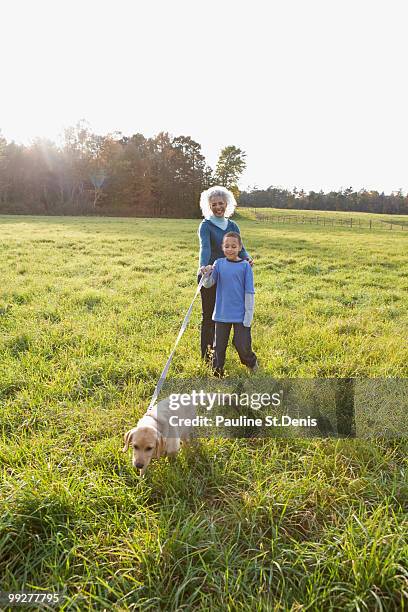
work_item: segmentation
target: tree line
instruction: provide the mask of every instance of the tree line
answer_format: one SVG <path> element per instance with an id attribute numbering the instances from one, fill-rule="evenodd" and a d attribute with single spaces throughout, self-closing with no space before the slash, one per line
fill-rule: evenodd
<path id="1" fill-rule="evenodd" d="M 103 135 L 95 134 L 84 120 L 64 131 L 62 143 L 58 146 L 50 140 L 36 139 L 28 146 L 9 142 L 0 134 L 0 213 L 63 215 L 85 215 L 200 217 L 199 198 L 201 191 L 211 186 L 219 184 L 231 189 L 242 206 L 288 209 L 354 211 L 395 214 L 408 214 L 408 198 L 400 190 L 388 195 L 375 191 L 346 189 L 327 193 L 294 189 L 290 190 L 272 186 L 265 189 L 253 188 L 240 193 L 237 184 L 246 166 L 246 153 L 232 144 L 221 151 L 215 170 L 207 164 L 200 145 L 189 136 L 172 136 L 165 131 L 149 139 L 139 133 L 127 137 L 118 133 Z"/>
<path id="2" fill-rule="evenodd" d="M 200 217 L 200 212 L 198 204 L 201 191 L 213 185 L 220 184 L 228 185 L 238 196 L 237 180 L 245 167 L 245 153 L 235 146 L 227 146 L 221 151 L 215 171 L 208 165 L 201 151 L 201 145 L 187 136 L 172 136 L 163 131 L 153 138 L 147 138 L 138 133 L 129 137 L 118 133 L 101 136 L 94 133 L 86 122 L 82 121 L 76 125 L 65 130 L 62 144 L 58 146 L 50 140 L 36 139 L 28 146 L 9 142 L 0 134 L 0 212 L 4 213 L 60 215 L 96 214 L 100 215 L 135 216 Z"/>
<path id="3" fill-rule="evenodd" d="M 408 214 L 408 195 L 404 196 L 401 189 L 389 195 L 372 190 L 363 189 L 356 191 L 351 187 L 337 191 L 331 191 L 327 193 L 311 191 L 307 193 L 303 190 L 299 190 L 295 187 L 292 191 L 271 186 L 264 190 L 255 188 L 249 191 L 243 191 L 240 195 L 240 205 L 254 207 L 268 207 L 282 209 L 289 209 L 335 211 L 348 211 L 390 214 Z"/>

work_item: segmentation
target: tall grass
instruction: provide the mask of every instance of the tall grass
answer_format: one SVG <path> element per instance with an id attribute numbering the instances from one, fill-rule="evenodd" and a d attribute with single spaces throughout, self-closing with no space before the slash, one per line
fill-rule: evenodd
<path id="1" fill-rule="evenodd" d="M 195 289 L 197 258 L 197 221 L 181 220 L 1 217 L 0 223 L 0 390 L 1 414 L 0 586 L 2 590 L 41 589 L 62 593 L 61 609 L 231 610 L 406 610 L 408 601 L 407 440 L 362 440 L 203 440 L 197 448 L 184 450 L 173 464 L 164 459 L 153 466 L 141 481 L 121 451 L 122 434 L 143 413 Z M 275 377 L 354 376 L 407 377 L 408 235 L 365 230 L 277 225 L 241 219 L 240 226 L 248 251 L 255 257 L 256 309 L 253 337 L 263 372 Z M 198 304 L 172 364 L 172 377 L 186 378 L 205 375 L 198 348 L 200 314 Z M 246 379 L 247 373 L 230 348 L 226 364 L 230 376 Z"/>

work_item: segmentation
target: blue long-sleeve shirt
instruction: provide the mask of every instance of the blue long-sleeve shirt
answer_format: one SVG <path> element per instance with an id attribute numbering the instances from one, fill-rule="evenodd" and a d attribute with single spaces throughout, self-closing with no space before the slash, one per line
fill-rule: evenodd
<path id="1" fill-rule="evenodd" d="M 222 242 L 225 234 L 232 231 L 240 233 L 238 225 L 229 219 L 226 229 L 224 230 L 217 226 L 208 219 L 204 219 L 201 223 L 198 230 L 200 244 L 199 267 L 213 264 L 216 259 L 223 258 L 224 254 L 221 247 Z M 246 259 L 250 257 L 244 246 L 243 246 L 239 253 L 239 258 Z"/>
<path id="2" fill-rule="evenodd" d="M 214 262 L 213 269 L 210 275 L 204 277 L 204 287 L 208 288 L 217 283 L 215 307 L 212 317 L 214 321 L 243 323 L 245 327 L 250 327 L 252 322 L 254 306 L 254 282 L 252 269 L 247 260 L 230 261 L 225 257 Z"/>

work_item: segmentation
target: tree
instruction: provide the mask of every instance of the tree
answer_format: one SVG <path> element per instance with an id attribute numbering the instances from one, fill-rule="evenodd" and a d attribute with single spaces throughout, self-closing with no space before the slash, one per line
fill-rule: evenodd
<path id="1" fill-rule="evenodd" d="M 63 174 L 61 177 L 61 202 L 68 206 L 71 210 L 80 208 L 84 201 L 85 190 L 89 182 L 89 171 L 88 162 L 90 155 L 90 150 L 88 144 L 91 134 L 89 125 L 86 121 L 82 120 L 75 125 L 64 130 L 63 157 Z"/>
<path id="2" fill-rule="evenodd" d="M 7 157 L 6 153 L 7 149 L 7 143 L 6 139 L 2 136 L 1 129 L 0 132 L 0 202 L 4 202 L 4 194 L 6 190 L 7 186 L 8 179 L 7 174 Z"/>
<path id="3" fill-rule="evenodd" d="M 174 158 L 175 165 L 175 180 L 178 186 L 179 198 L 185 212 L 194 214 L 198 209 L 198 201 L 200 192 L 203 190 L 205 181 L 205 158 L 201 152 L 201 145 L 190 138 L 185 136 L 178 136 L 172 140 L 172 145 L 178 155 Z"/>
<path id="4" fill-rule="evenodd" d="M 152 214 L 154 203 L 152 191 L 152 183 L 151 156 L 149 150 L 148 142 L 142 134 L 138 133 L 130 137 L 123 136 L 120 140 L 116 141 L 117 150 L 115 155 L 111 156 L 110 165 L 110 176 L 106 191 L 106 203 L 108 208 L 112 210 L 121 210 L 129 214 Z"/>
<path id="5" fill-rule="evenodd" d="M 232 190 L 235 196 L 239 197 L 239 192 L 237 184 L 240 176 L 246 167 L 246 160 L 245 162 L 246 153 L 233 145 L 225 147 L 221 152 L 217 164 L 214 178 L 215 182 L 227 188 Z"/>

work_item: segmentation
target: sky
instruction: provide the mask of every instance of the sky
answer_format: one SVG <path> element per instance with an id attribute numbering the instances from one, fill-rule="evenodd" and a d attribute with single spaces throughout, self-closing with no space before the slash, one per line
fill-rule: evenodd
<path id="1" fill-rule="evenodd" d="M 349 187 L 375 189 L 389 193 L 400 188 L 408 192 L 408 99 L 406 83 L 408 38 L 406 32 L 408 6 L 405 0 L 177 0 L 80 0 L 2 0 L 0 7 L 0 128 L 6 139 L 27 144 L 37 136 L 58 141 L 64 129 L 84 118 L 99 135 L 117 131 L 129 136 L 138 132 L 149 138 L 164 130 L 173 135 L 188 135 L 201 144 L 208 163 L 214 168 L 221 148 L 233 144 L 246 152 L 247 168 L 240 181 L 240 188 L 275 186 L 325 191 Z"/>

